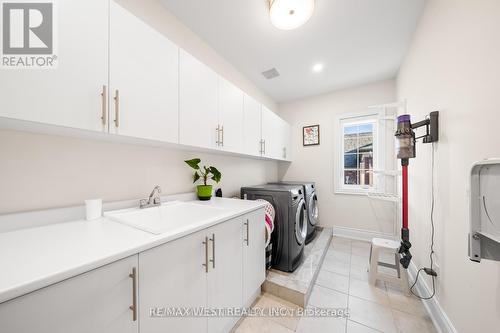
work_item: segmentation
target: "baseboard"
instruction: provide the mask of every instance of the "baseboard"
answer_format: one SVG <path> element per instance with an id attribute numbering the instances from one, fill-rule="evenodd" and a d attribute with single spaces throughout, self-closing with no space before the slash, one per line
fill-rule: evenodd
<path id="1" fill-rule="evenodd" d="M 337 236 L 366 241 L 370 242 L 374 238 L 381 238 L 392 239 L 396 240 L 398 238 L 392 234 L 387 234 L 373 231 L 358 229 L 344 227 L 340 227 L 334 226 L 333 229 L 333 236 Z"/>
<path id="2" fill-rule="evenodd" d="M 432 299 L 423 301 L 424 305 L 436 328 L 440 333 L 456 333 L 458 332 L 453 325 L 451 321 L 442 308 L 439 303 L 435 296 Z M 429 287 L 424 279 L 419 279 L 419 282 L 416 286 L 414 290 L 420 295 L 430 295 L 432 291 Z M 410 282 L 414 281 L 417 273 L 417 268 L 412 261 L 408 270 Z"/>

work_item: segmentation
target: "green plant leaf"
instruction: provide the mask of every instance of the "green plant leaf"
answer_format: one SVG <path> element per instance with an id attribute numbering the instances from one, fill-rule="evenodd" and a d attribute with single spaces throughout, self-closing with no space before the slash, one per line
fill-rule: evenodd
<path id="1" fill-rule="evenodd" d="M 198 172 L 195 172 L 193 176 L 193 183 L 196 183 L 200 178 L 200 176 Z"/>
<path id="2" fill-rule="evenodd" d="M 204 184 L 207 185 L 207 179 L 211 179 L 217 183 L 219 183 L 221 179 L 222 175 L 218 169 L 212 166 L 209 167 L 205 166 L 200 166 L 201 159 L 195 157 L 194 159 L 183 161 L 196 171 L 193 175 L 193 183 L 197 182 L 198 180 L 202 179 Z"/>
<path id="3" fill-rule="evenodd" d="M 217 183 L 219 183 L 221 179 L 222 176 L 219 170 L 216 168 L 212 166 L 211 165 L 208 169 L 213 176 L 211 178 Z"/>
<path id="4" fill-rule="evenodd" d="M 200 168 L 198 164 L 201 162 L 201 159 L 197 158 L 193 158 L 195 159 L 187 160 L 184 162 L 189 165 L 192 168 L 196 170 L 199 170 Z"/>

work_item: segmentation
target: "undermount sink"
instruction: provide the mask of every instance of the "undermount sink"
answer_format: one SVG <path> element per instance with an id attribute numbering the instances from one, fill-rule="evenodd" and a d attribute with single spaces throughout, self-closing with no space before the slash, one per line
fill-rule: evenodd
<path id="1" fill-rule="evenodd" d="M 204 223 L 210 220 L 215 220 L 227 216 L 229 211 L 225 209 L 205 206 L 187 202 L 174 201 L 162 204 L 161 206 L 152 207 L 144 209 L 134 208 L 107 212 L 103 215 L 114 221 L 131 226 L 138 229 L 154 234 L 162 234 L 176 230 L 180 230 L 191 227 L 196 224 Z"/>

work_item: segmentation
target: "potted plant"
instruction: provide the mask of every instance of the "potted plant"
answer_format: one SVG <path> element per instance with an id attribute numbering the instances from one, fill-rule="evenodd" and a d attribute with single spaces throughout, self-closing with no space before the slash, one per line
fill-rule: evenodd
<path id="1" fill-rule="evenodd" d="M 218 184 L 222 176 L 218 169 L 212 166 L 204 166 L 200 167 L 201 160 L 199 158 L 195 158 L 190 160 L 186 160 L 185 163 L 195 170 L 193 177 L 193 183 L 196 183 L 199 179 L 203 179 L 203 185 L 197 185 L 197 194 L 199 199 L 204 201 L 206 200 L 210 200 L 212 195 L 212 185 L 208 185 L 207 182 L 210 178 Z"/>

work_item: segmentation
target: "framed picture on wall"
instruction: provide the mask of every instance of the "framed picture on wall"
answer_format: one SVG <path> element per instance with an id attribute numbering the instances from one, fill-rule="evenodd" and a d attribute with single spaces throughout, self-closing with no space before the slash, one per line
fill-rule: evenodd
<path id="1" fill-rule="evenodd" d="M 303 127 L 303 146 L 308 146 L 319 145 L 320 143 L 320 126 L 318 125 L 310 125 L 312 126 L 307 126 Z"/>

